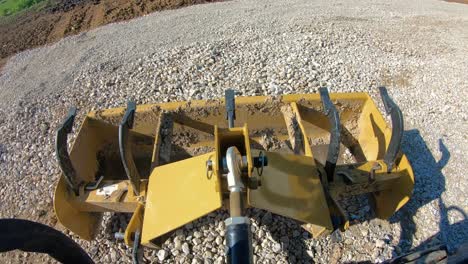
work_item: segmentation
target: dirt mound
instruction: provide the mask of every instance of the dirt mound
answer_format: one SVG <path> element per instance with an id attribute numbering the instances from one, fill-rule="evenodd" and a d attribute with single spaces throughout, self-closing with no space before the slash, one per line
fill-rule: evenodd
<path id="1" fill-rule="evenodd" d="M 201 0 L 65 0 L 52 2 L 44 8 L 37 10 L 30 10 L 17 15 L 14 17 L 8 17 L 0 20 L 0 69 L 6 62 L 7 58 L 15 53 L 49 43 L 57 41 L 65 36 L 76 34 L 109 23 L 126 20 L 160 10 L 176 8 L 184 6 L 213 1 Z"/>

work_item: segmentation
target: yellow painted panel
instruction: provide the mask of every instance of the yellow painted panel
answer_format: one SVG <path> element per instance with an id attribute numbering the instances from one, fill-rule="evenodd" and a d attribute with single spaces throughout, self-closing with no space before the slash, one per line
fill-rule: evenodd
<path id="1" fill-rule="evenodd" d="M 384 118 L 377 108 L 373 101 L 370 100 L 364 105 L 362 113 L 359 119 L 359 123 L 360 133 L 358 139 L 360 147 L 361 146 L 363 153 L 368 160 L 378 160 L 383 159 L 388 145 L 390 140 L 391 134 L 391 129 L 387 126 Z"/>
<path id="2" fill-rule="evenodd" d="M 87 240 L 92 240 L 95 236 L 97 231 L 100 226 L 100 222 L 102 218 L 102 213 L 97 213 L 79 211 L 77 208 L 76 209 L 70 201 L 72 198 L 73 193 L 67 190 L 67 186 L 65 180 L 63 176 L 61 176 L 56 188 L 54 196 L 54 208 L 57 218 L 62 225 L 77 235 L 81 238 Z"/>
<path id="3" fill-rule="evenodd" d="M 142 245 L 148 244 L 151 240 L 171 231 L 205 215 L 221 207 L 222 203 L 219 180 L 215 173 L 207 175 L 206 166 L 206 161 L 210 159 L 215 162 L 215 152 L 211 152 L 206 154 L 180 161 L 157 167 L 153 171 L 150 176 L 149 180 L 143 224 L 142 237 Z"/>
<path id="4" fill-rule="evenodd" d="M 363 111 L 359 121 L 360 133 L 358 141 L 368 161 L 383 159 L 391 139 L 391 128 L 386 123 L 384 118 L 372 100 L 369 100 L 363 108 Z M 393 183 L 390 189 L 374 194 L 376 214 L 379 218 L 387 219 L 408 202 L 412 194 L 414 186 L 414 176 L 411 165 L 404 154 L 398 162 L 397 167 L 392 170 L 395 172 L 400 172 L 402 176 L 399 180 Z"/>
<path id="5" fill-rule="evenodd" d="M 382 219 L 386 219 L 393 215 L 397 211 L 404 205 L 408 202 L 412 194 L 414 186 L 414 176 L 413 171 L 407 158 L 404 154 L 400 161 L 397 165 L 397 169 L 392 170 L 397 171 L 401 173 L 400 179 L 392 184 L 392 187 L 387 190 L 374 194 L 376 210 L 376 216 Z"/>
<path id="6" fill-rule="evenodd" d="M 272 152 L 266 152 L 268 163 L 261 177 L 261 186 L 255 190 L 249 190 L 248 195 L 248 201 L 250 206 L 270 211 L 274 213 L 295 219 L 304 222 L 323 227 L 328 229 L 332 229 L 332 225 L 327 204 L 322 186 L 316 168 L 313 166 L 314 162 L 312 157 L 301 156 L 297 155 Z M 258 155 L 258 150 L 252 150 L 254 155 Z"/>
<path id="7" fill-rule="evenodd" d="M 124 238 L 125 243 L 130 246 L 133 246 L 133 241 L 132 234 L 136 233 L 139 229 L 141 231 L 142 226 L 143 218 L 144 205 L 141 203 L 139 203 L 130 220 L 125 231 Z"/>

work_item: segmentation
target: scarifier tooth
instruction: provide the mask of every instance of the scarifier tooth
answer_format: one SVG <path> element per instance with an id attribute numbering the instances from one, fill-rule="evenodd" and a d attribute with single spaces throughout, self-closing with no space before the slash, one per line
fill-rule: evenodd
<path id="1" fill-rule="evenodd" d="M 79 193 L 79 187 L 80 183 L 77 178 L 75 169 L 74 169 L 69 155 L 68 148 L 68 134 L 72 132 L 73 125 L 76 115 L 77 111 L 76 107 L 70 107 L 68 114 L 64 121 L 57 131 L 56 136 L 56 147 L 55 145 L 56 153 L 56 157 L 58 161 L 61 170 L 68 185 L 73 191 L 77 196 Z"/>
<path id="2" fill-rule="evenodd" d="M 387 172 L 390 172 L 393 168 L 395 164 L 395 161 L 400 150 L 402 138 L 403 137 L 404 125 L 403 116 L 401 110 L 388 94 L 386 87 L 379 87 L 380 94 L 386 111 L 391 118 L 392 128 L 392 132 L 390 142 L 387 149 L 384 157 L 384 161 L 387 166 Z"/>
<path id="3" fill-rule="evenodd" d="M 234 120 L 236 119 L 235 110 L 235 91 L 231 89 L 227 89 L 225 92 L 225 96 L 226 114 L 226 118 L 228 121 L 229 128 L 235 127 L 234 126 Z"/>
<path id="4" fill-rule="evenodd" d="M 131 138 L 130 131 L 133 127 L 134 117 L 136 109 L 136 103 L 129 100 L 126 111 L 122 120 L 119 126 L 119 148 L 121 160 L 126 174 L 132 185 L 135 195 L 139 195 L 140 185 L 140 180 L 141 178 L 133 158 L 133 153 L 132 153 L 130 140 Z"/>
<path id="5" fill-rule="evenodd" d="M 341 133 L 340 129 L 341 127 L 340 123 L 339 114 L 331 100 L 327 88 L 321 87 L 319 90 L 320 96 L 324 109 L 325 115 L 328 117 L 330 125 L 330 142 L 328 150 L 327 158 L 325 166 L 326 175 L 329 182 L 333 181 L 335 168 L 338 158 L 340 147 L 340 139 Z"/>

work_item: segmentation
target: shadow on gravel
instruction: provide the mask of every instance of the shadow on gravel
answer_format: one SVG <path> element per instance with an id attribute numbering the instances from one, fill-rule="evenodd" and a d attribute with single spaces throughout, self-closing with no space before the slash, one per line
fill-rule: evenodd
<path id="1" fill-rule="evenodd" d="M 284 252 L 287 256 L 287 263 L 314 263 L 312 257 L 307 253 L 308 247 L 305 242 L 306 240 L 311 239 L 311 235 L 303 230 L 299 222 L 282 216 L 271 213 L 261 209 L 250 209 L 248 215 L 261 226 L 265 226 L 271 235 L 273 240 L 281 246 L 281 252 Z M 257 242 L 265 241 L 265 237 L 257 237 L 258 233 L 253 235 Z M 268 259 L 267 255 L 266 259 Z"/>
<path id="2" fill-rule="evenodd" d="M 463 230 L 468 229 L 468 222 L 467 217 L 462 209 L 455 207 L 446 207 L 441 197 L 442 194 L 445 190 L 445 177 L 441 171 L 449 161 L 451 154 L 444 144 L 442 139 L 439 139 L 439 150 L 442 154 L 440 160 L 435 159 L 418 130 L 409 130 L 404 132 L 402 147 L 403 152 L 406 154 L 413 168 L 415 179 L 415 184 L 413 194 L 408 204 L 406 205 L 391 218 L 390 222 L 394 223 L 399 222 L 401 226 L 401 234 L 398 246 L 393 254 L 397 256 L 409 251 L 422 250 L 435 245 L 441 244 L 445 244 L 450 252 L 455 249 L 457 241 L 460 242 L 459 236 L 463 236 Z M 422 243 L 417 247 L 411 250 L 411 246 L 416 232 L 416 224 L 414 220 L 416 213 L 422 206 L 435 201 L 438 203 L 440 216 L 439 225 L 439 233 Z M 464 220 L 453 225 L 449 225 L 448 212 L 453 210 L 462 213 Z M 466 239 L 462 237 L 461 240 Z"/>

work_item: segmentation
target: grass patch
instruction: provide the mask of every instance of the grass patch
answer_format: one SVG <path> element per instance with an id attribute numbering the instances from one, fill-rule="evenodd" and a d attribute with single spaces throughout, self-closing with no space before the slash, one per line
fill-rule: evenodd
<path id="1" fill-rule="evenodd" d="M 31 7 L 45 0 L 0 0 L 0 16 L 9 16 L 14 14 L 20 11 Z"/>

